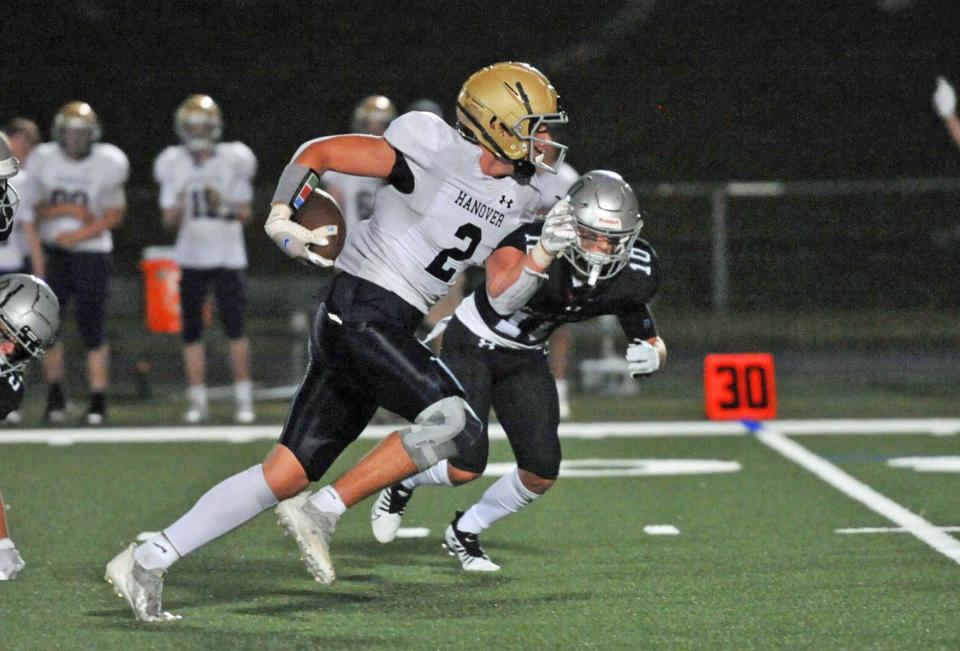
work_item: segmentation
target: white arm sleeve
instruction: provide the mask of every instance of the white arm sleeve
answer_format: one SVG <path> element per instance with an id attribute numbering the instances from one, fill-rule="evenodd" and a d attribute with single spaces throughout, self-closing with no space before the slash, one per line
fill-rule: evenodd
<path id="1" fill-rule="evenodd" d="M 487 293 L 488 299 L 492 308 L 501 316 L 508 316 L 525 305 L 541 285 L 548 277 L 546 273 L 541 273 L 524 266 L 519 278 L 498 296 L 494 297 Z"/>

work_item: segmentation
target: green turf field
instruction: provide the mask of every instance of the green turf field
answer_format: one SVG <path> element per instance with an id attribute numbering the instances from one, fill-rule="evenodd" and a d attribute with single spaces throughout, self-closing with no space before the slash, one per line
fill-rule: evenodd
<path id="1" fill-rule="evenodd" d="M 504 568 L 496 575 L 468 575 L 440 547 L 439 538 L 454 509 L 468 506 L 493 479 L 458 489 L 421 488 L 408 509 L 405 525 L 430 527 L 430 537 L 379 545 L 369 533 L 367 501 L 344 517 L 333 544 L 339 582 L 327 588 L 311 581 L 299 561 L 295 544 L 281 535 L 270 512 L 178 563 L 168 575 L 164 606 L 184 616 L 181 622 L 141 625 L 102 580 L 103 566 L 136 532 L 164 527 L 216 481 L 260 460 L 270 443 L 23 445 L 0 445 L 0 475 L 14 534 L 28 564 L 19 580 L 0 584 L 0 648 L 246 649 L 339 648 L 737 648 L 951 649 L 960 647 L 960 565 L 908 533 L 841 535 L 839 528 L 892 526 L 890 522 L 752 437 L 565 439 L 564 459 L 696 459 L 737 461 L 740 471 L 721 474 L 561 479 L 553 491 L 520 515 L 501 522 L 482 538 L 488 553 Z M 793 437 L 793 440 L 938 526 L 960 525 L 960 473 L 921 473 L 884 464 L 889 457 L 960 454 L 958 438 L 910 435 Z M 351 448 L 330 474 L 337 474 L 372 444 L 364 439 Z M 673 524 L 678 536 L 647 536 L 644 525 Z M 490 461 L 509 461 L 508 445 L 495 441 Z"/>

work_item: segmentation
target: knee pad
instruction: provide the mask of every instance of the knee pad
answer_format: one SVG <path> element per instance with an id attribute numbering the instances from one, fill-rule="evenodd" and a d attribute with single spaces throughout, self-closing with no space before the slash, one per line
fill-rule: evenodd
<path id="1" fill-rule="evenodd" d="M 452 396 L 440 400 L 430 405 L 417 416 L 413 425 L 400 430 L 401 442 L 419 470 L 424 470 L 443 460 L 454 456 L 468 449 L 478 441 L 482 431 L 482 423 L 464 399 L 457 396 Z"/>

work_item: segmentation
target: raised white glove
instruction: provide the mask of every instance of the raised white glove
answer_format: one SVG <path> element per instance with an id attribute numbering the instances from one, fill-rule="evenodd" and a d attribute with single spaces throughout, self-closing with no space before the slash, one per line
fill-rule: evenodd
<path id="1" fill-rule="evenodd" d="M 264 227 L 267 234 L 282 251 L 290 257 L 322 267 L 329 267 L 333 265 L 333 261 L 325 258 L 310 250 L 309 245 L 325 246 L 329 244 L 327 238 L 322 235 L 319 229 L 311 231 L 301 225 L 291 221 L 292 211 L 288 205 L 282 204 L 275 204 L 271 209 Z"/>
<path id="2" fill-rule="evenodd" d="M 932 98 L 934 106 L 938 114 L 942 118 L 947 118 L 954 114 L 956 110 L 957 100 L 955 91 L 949 82 L 942 76 L 937 76 L 937 86 Z"/>
<path id="3" fill-rule="evenodd" d="M 568 199 L 562 199 L 555 204 L 546 215 L 540 238 L 540 243 L 548 254 L 556 256 L 576 241 L 578 236 L 575 221 L 573 206 Z"/>
<path id="4" fill-rule="evenodd" d="M 7 538 L 7 544 L 0 548 L 0 581 L 16 579 L 21 570 L 25 567 L 25 563 L 17 550 Z"/>
<path id="5" fill-rule="evenodd" d="M 627 346 L 626 358 L 631 376 L 635 378 L 651 374 L 659 369 L 660 365 L 660 359 L 659 352 L 656 347 L 646 341 L 633 342 Z"/>

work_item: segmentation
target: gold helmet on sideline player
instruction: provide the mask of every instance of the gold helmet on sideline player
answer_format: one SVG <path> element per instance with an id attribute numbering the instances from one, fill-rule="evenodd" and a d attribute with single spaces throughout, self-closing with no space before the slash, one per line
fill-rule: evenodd
<path id="1" fill-rule="evenodd" d="M 210 96 L 202 94 L 194 94 L 185 99 L 176 109 L 174 119 L 174 127 L 180 141 L 191 151 L 201 151 L 213 148 L 222 137 L 223 125 L 222 113 L 220 108 Z"/>
<path id="2" fill-rule="evenodd" d="M 76 100 L 69 102 L 59 109 L 54 118 L 51 132 L 53 140 L 57 142 L 66 155 L 72 158 L 81 159 L 89 155 L 93 145 L 99 140 L 102 134 L 101 125 L 97 115 L 88 103 Z"/>

